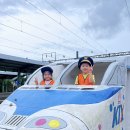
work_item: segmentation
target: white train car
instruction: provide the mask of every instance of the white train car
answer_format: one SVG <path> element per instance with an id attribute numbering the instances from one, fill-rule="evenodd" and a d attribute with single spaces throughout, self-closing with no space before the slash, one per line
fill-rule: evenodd
<path id="1" fill-rule="evenodd" d="M 25 84 L 10 95 L 0 106 L 0 130 L 130 130 L 129 122 L 130 116 L 130 100 L 129 102 L 130 94 L 130 57 L 114 58 L 94 59 L 95 63 L 94 72 L 96 79 L 96 85 L 92 86 L 80 86 L 74 85 L 75 78 L 78 73 L 77 61 L 68 61 L 50 64 L 54 71 L 54 78 L 56 82 L 52 87 L 48 86 L 44 87 L 39 85 L 35 85 L 34 82 L 35 78 L 42 80 L 40 68 L 31 75 Z"/>

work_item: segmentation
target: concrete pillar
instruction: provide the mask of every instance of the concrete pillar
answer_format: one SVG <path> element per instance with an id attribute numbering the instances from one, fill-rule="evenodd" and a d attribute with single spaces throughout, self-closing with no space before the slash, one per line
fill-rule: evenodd
<path id="1" fill-rule="evenodd" d="M 19 83 L 20 83 L 20 70 L 18 70 L 17 79 L 18 83 Z M 19 87 L 21 85 L 19 84 L 18 85 L 17 87 Z"/>
<path id="2" fill-rule="evenodd" d="M 4 89 L 4 80 L 2 80 L 2 93 L 5 92 Z"/>

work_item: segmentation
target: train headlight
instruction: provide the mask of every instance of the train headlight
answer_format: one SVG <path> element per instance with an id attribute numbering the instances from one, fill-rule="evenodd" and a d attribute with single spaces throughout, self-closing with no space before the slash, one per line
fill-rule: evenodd
<path id="1" fill-rule="evenodd" d="M 25 128 L 42 128 L 52 130 L 59 130 L 67 127 L 67 123 L 63 120 L 59 118 L 56 117 L 44 116 L 45 117 L 41 117 L 34 119 L 25 125 Z"/>
<path id="2" fill-rule="evenodd" d="M 0 112 L 0 121 L 1 121 L 5 118 L 6 114 L 4 112 Z"/>

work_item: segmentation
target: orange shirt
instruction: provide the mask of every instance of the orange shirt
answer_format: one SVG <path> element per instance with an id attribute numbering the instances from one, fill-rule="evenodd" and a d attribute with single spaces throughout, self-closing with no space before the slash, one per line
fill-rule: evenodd
<path id="1" fill-rule="evenodd" d="M 46 82 L 44 80 L 40 82 L 40 85 L 53 85 L 54 84 L 54 80 L 51 80 L 49 84 L 46 84 Z"/>
<path id="2" fill-rule="evenodd" d="M 78 85 L 95 85 L 95 80 L 94 75 L 90 74 L 82 75 L 84 74 L 79 74 L 76 79 L 75 84 Z"/>

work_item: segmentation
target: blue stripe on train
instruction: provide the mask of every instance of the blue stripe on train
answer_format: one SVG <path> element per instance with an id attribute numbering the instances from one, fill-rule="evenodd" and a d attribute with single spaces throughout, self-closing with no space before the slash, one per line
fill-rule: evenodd
<path id="1" fill-rule="evenodd" d="M 14 114 L 21 115 L 28 115 L 28 116 L 43 109 L 44 109 L 60 105 L 69 104 L 79 104 L 81 105 L 98 103 L 103 101 L 106 100 L 111 97 L 121 89 L 122 88 L 116 87 L 112 87 L 107 89 L 99 91 L 75 91 L 69 90 L 71 91 L 61 90 L 17 90 L 10 96 L 6 99 L 16 104 L 17 108 Z"/>

